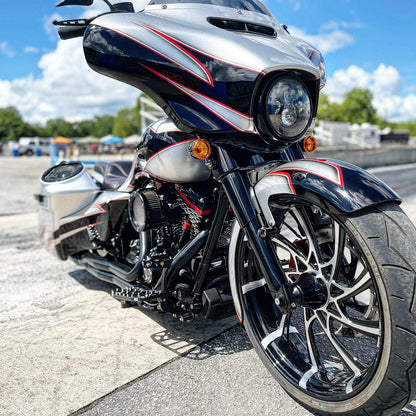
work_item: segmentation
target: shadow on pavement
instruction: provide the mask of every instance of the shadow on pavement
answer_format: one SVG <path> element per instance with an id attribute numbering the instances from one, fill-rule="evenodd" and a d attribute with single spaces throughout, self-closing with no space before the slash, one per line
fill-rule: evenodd
<path id="1" fill-rule="evenodd" d="M 154 332 L 150 337 L 152 341 L 177 355 L 186 355 L 186 358 L 196 360 L 202 360 L 210 357 L 214 355 L 227 355 L 251 349 L 252 347 L 248 339 L 244 336 L 245 341 L 237 345 L 225 344 L 211 348 L 207 345 L 200 349 L 194 349 L 194 347 L 207 342 L 228 329 L 238 326 L 238 322 L 236 316 L 229 317 L 216 321 L 208 320 L 198 315 L 192 322 L 181 322 L 170 314 L 139 306 L 134 306 L 138 313 L 142 313 L 154 321 L 158 328 L 162 327 L 164 329 Z M 109 296 L 116 286 L 98 279 L 93 276 L 86 271 L 81 269 L 68 273 L 72 278 L 89 290 L 94 291 L 101 291 L 109 294 Z M 113 302 L 118 302 L 115 298 Z"/>
<path id="2" fill-rule="evenodd" d="M 103 281 L 96 278 L 86 271 L 86 270 L 80 269 L 68 273 L 75 280 L 87 289 L 95 291 L 102 291 L 111 294 L 111 291 L 114 290 L 115 286 Z"/>

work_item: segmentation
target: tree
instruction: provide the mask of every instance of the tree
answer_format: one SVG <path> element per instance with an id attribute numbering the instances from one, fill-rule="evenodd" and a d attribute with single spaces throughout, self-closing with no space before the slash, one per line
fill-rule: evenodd
<path id="1" fill-rule="evenodd" d="M 102 137 L 112 133 L 114 122 L 114 116 L 108 115 L 104 115 L 102 116 L 98 116 L 94 117 L 93 121 L 93 125 L 91 130 L 89 134 L 94 136 L 97 137 Z"/>
<path id="2" fill-rule="evenodd" d="M 361 124 L 365 122 L 373 124 L 378 124 L 380 120 L 377 117 L 375 108 L 373 107 L 372 102 L 373 97 L 371 92 L 367 89 L 354 88 L 344 95 L 344 100 L 340 107 L 342 117 L 342 121 L 348 121 Z"/>
<path id="3" fill-rule="evenodd" d="M 24 128 L 24 123 L 19 112 L 16 108 L 12 107 L 0 108 L 0 141 L 18 140 L 22 135 Z"/>
<path id="4" fill-rule="evenodd" d="M 123 109 L 119 111 L 114 121 L 113 131 L 112 131 L 114 135 L 121 137 L 126 137 L 133 134 L 137 133 L 140 129 L 140 117 L 136 109 L 132 108 L 133 109 Z"/>
<path id="5" fill-rule="evenodd" d="M 46 126 L 48 133 L 49 131 L 49 136 L 61 136 L 70 137 L 74 136 L 74 131 L 71 123 L 61 118 L 57 118 L 59 119 L 55 119 L 47 121 Z"/>
<path id="6" fill-rule="evenodd" d="M 361 124 L 365 122 L 373 124 L 381 124 L 376 114 L 376 111 L 372 104 L 373 97 L 370 91 L 366 89 L 355 88 L 344 94 L 342 103 L 340 104 L 331 102 L 325 94 L 321 93 L 319 102 L 317 118 L 322 120 L 341 121 Z"/>
<path id="7" fill-rule="evenodd" d="M 318 107 L 317 120 L 321 120 L 340 121 L 341 116 L 340 111 L 340 105 L 336 103 L 332 103 L 326 94 L 322 93 L 320 95 Z"/>
<path id="8" fill-rule="evenodd" d="M 84 137 L 90 135 L 95 123 L 94 122 L 94 121 L 90 119 L 91 120 L 84 120 L 73 124 L 72 127 L 73 132 L 75 137 Z"/>

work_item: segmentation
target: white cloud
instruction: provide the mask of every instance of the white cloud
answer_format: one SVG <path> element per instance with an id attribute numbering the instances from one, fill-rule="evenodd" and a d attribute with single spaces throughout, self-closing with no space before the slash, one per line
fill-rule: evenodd
<path id="1" fill-rule="evenodd" d="M 345 93 L 353 88 L 369 88 L 372 80 L 372 75 L 356 65 L 352 65 L 345 70 L 339 70 L 335 71 L 332 77 L 328 79 L 324 92 L 328 94 L 333 100 L 338 101 L 342 100 L 342 97 Z"/>
<path id="2" fill-rule="evenodd" d="M 399 95 L 401 92 L 402 82 L 398 70 L 392 66 L 387 66 L 381 63 L 378 68 L 374 71 L 373 76 L 374 82 L 372 86 L 372 90 L 373 94 L 377 95 Z"/>
<path id="3" fill-rule="evenodd" d="M 367 88 L 373 93 L 373 104 L 376 109 L 379 116 L 390 121 L 407 121 L 416 119 L 416 95 L 413 93 L 406 95 L 402 95 L 402 88 L 403 82 L 398 71 L 395 67 L 386 65 L 382 63 L 374 71 L 369 72 L 357 66 L 352 65 L 346 69 L 336 70 L 332 77 L 328 79 L 324 92 L 334 101 L 341 101 L 344 94 L 353 88 Z M 412 91 L 412 88 L 407 89 Z"/>
<path id="4" fill-rule="evenodd" d="M 6 41 L 2 41 L 1 43 L 0 41 L 0 53 L 5 55 L 9 57 L 11 57 L 15 55 L 15 53 L 10 47 Z"/>
<path id="5" fill-rule="evenodd" d="M 363 23 L 357 22 L 337 21 L 333 21 L 326 23 L 321 26 L 321 31 L 331 31 L 341 29 L 356 29 L 363 28 L 365 25 Z"/>
<path id="6" fill-rule="evenodd" d="M 0 81 L 0 107 L 15 106 L 21 113 L 24 119 L 30 122 L 38 122 L 42 123 L 51 118 L 63 117 L 69 120 L 78 120 L 90 118 L 97 114 L 112 113 L 123 107 L 132 107 L 140 92 L 132 87 L 108 78 L 94 72 L 86 63 L 83 53 L 81 39 L 74 39 L 65 41 L 59 41 L 55 50 L 42 56 L 38 65 L 41 70 L 41 76 L 36 78 L 32 75 L 10 81 Z"/>
<path id="7" fill-rule="evenodd" d="M 27 53 L 31 53 L 35 54 L 40 52 L 40 49 L 36 47 L 28 46 L 27 45 L 24 49 L 24 52 Z"/>
<path id="8" fill-rule="evenodd" d="M 307 33 L 303 30 L 294 26 L 290 26 L 289 29 L 290 33 L 294 36 L 302 39 L 314 46 L 324 54 L 324 55 L 335 51 L 351 45 L 355 42 L 353 36 L 346 32 L 339 29 L 337 29 L 330 31 L 321 31 L 317 34 L 311 34 Z"/>

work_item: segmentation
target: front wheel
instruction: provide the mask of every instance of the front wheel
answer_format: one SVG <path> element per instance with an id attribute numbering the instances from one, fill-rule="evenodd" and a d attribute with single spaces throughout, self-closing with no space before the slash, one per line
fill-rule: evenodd
<path id="1" fill-rule="evenodd" d="M 387 415 L 399 410 L 411 400 L 416 384 L 416 300 L 415 296 L 416 258 L 416 229 L 397 204 L 390 203 L 343 217 L 333 217 L 321 207 L 294 199 L 287 199 L 269 203 L 276 221 L 276 229 L 267 236 L 269 245 L 281 263 L 288 283 L 297 287 L 302 294 L 296 308 L 283 315 L 275 303 L 259 271 L 254 255 L 244 234 L 237 226 L 231 267 L 235 274 L 237 296 L 244 326 L 258 354 L 268 369 L 290 395 L 310 410 L 326 415 Z"/>

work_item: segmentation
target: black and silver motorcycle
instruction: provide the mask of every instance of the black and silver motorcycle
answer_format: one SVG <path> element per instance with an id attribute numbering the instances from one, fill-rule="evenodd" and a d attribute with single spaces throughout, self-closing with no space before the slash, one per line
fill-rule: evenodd
<path id="1" fill-rule="evenodd" d="M 40 231 L 46 247 L 63 260 L 71 257 L 96 277 L 115 285 L 114 297 L 124 303 L 139 304 L 171 313 L 185 322 L 198 314 L 215 320 L 235 312 L 264 364 L 289 394 L 312 411 L 328 415 L 388 415 L 408 404 L 416 389 L 416 311 L 415 307 L 416 229 L 399 207 L 400 197 L 376 177 L 359 168 L 341 161 L 305 158 L 317 146 L 313 131 L 320 89 L 325 83 L 325 66 L 320 52 L 305 42 L 291 36 L 258 0 L 153 0 L 138 13 L 130 2 L 109 4 L 110 11 L 93 19 L 77 19 L 56 22 L 62 40 L 82 36 L 86 60 L 93 70 L 136 87 L 151 96 L 169 117 L 149 126 L 139 141 L 133 162 L 97 163 L 91 174 L 78 162 L 62 163 L 47 170 L 42 176 L 39 200 L 41 208 Z M 91 5 L 93 0 L 62 0 L 58 5 Z"/>

